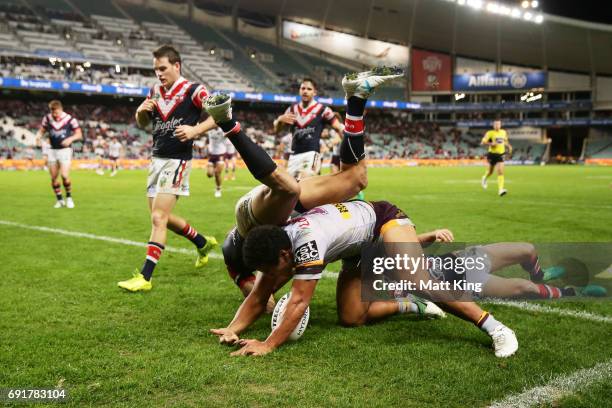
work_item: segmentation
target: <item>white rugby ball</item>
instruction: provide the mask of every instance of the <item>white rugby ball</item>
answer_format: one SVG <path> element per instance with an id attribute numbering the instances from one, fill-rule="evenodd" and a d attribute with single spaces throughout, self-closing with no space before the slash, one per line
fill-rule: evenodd
<path id="1" fill-rule="evenodd" d="M 283 319 L 286 307 L 291 294 L 287 293 L 281 298 L 277 302 L 272 315 L 271 322 L 271 327 L 274 331 L 276 327 L 280 325 Z M 297 325 L 289 336 L 289 340 L 295 341 L 302 337 L 307 326 L 309 321 L 310 310 L 308 306 L 306 311 Z"/>

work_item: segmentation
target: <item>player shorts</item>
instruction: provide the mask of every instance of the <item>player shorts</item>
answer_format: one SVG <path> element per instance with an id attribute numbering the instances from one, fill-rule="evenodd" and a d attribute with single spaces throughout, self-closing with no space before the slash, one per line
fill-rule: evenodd
<path id="1" fill-rule="evenodd" d="M 253 228 L 262 224 L 254 216 L 252 208 L 252 202 L 255 197 L 262 192 L 262 190 L 268 188 L 264 185 L 259 185 L 240 198 L 235 207 L 235 215 L 237 228 L 238 232 L 242 237 L 246 237 L 249 231 Z"/>
<path id="2" fill-rule="evenodd" d="M 289 174 L 296 178 L 303 177 L 301 178 L 317 175 L 321 168 L 321 155 L 317 152 L 311 151 L 303 153 L 294 154 L 289 157 L 288 166 L 287 165 Z"/>
<path id="3" fill-rule="evenodd" d="M 224 159 L 226 160 L 230 160 L 234 158 L 236 154 L 237 153 L 227 153 L 224 155 Z"/>
<path id="4" fill-rule="evenodd" d="M 104 149 L 102 148 L 95 148 L 94 152 L 96 156 L 100 157 L 104 157 L 105 153 Z"/>
<path id="5" fill-rule="evenodd" d="M 386 201 L 377 201 L 369 203 L 373 206 L 376 216 L 376 220 L 374 228 L 374 242 L 389 229 L 396 226 L 407 225 L 414 226 L 414 224 L 404 212 L 394 205 Z"/>
<path id="6" fill-rule="evenodd" d="M 49 163 L 53 163 L 58 162 L 63 165 L 70 165 L 72 156 L 72 148 L 68 147 L 67 148 L 57 149 L 49 149 L 48 154 L 48 159 L 47 159 Z"/>
<path id="7" fill-rule="evenodd" d="M 339 167 L 341 166 L 341 162 L 340 157 L 339 155 L 332 155 L 331 162 L 331 164 L 337 167 Z"/>
<path id="8" fill-rule="evenodd" d="M 430 275 L 435 279 L 450 282 L 465 281 L 470 284 L 479 284 L 482 290 L 490 278 L 491 269 L 492 265 L 491 260 L 486 250 L 483 246 L 471 246 L 464 249 L 446 254 L 432 257 L 432 264 L 429 270 Z M 471 290 L 471 295 L 476 298 L 482 296 L 482 291 Z M 435 259 L 441 259 L 441 263 L 436 263 Z M 455 266 L 445 266 L 448 264 Z M 452 259 L 452 263 L 448 261 Z"/>
<path id="9" fill-rule="evenodd" d="M 504 161 L 503 154 L 493 153 L 488 153 L 487 156 L 487 160 L 489 163 L 489 164 L 493 166 L 500 162 L 502 162 Z"/>
<path id="10" fill-rule="evenodd" d="M 191 160 L 171 159 L 153 157 L 149 166 L 149 171 L 147 185 L 147 195 L 150 199 L 154 197 L 159 193 L 171 194 L 179 196 L 189 196 L 189 178 L 191 170 Z"/>
<path id="11" fill-rule="evenodd" d="M 215 165 L 219 162 L 222 161 L 223 161 L 224 155 L 225 154 L 210 154 L 208 158 L 208 163 Z"/>

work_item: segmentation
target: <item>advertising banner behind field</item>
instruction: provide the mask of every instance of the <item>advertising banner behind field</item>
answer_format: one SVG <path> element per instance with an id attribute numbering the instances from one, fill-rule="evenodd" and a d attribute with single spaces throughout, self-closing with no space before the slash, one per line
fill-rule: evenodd
<path id="1" fill-rule="evenodd" d="M 484 91 L 507 90 L 542 88 L 546 87 L 546 73 L 541 71 L 534 72 L 493 73 L 462 74 L 453 76 L 453 89 L 456 91 Z"/>
<path id="2" fill-rule="evenodd" d="M 358 61 L 368 65 L 392 65 L 407 66 L 409 59 L 409 51 L 408 47 L 398 45 L 328 30 L 289 21 L 283 21 L 283 38 L 345 58 Z"/>
<path id="3" fill-rule="evenodd" d="M 449 55 L 442 54 L 413 48 L 411 51 L 412 59 L 412 90 L 417 92 L 430 91 L 451 91 L 451 83 L 452 61 Z"/>

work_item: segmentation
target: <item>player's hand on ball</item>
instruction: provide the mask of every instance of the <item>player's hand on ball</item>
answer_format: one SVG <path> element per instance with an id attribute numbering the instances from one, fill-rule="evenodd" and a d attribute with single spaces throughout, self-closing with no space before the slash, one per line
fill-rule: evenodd
<path id="1" fill-rule="evenodd" d="M 181 125 L 176 128 L 174 133 L 177 138 L 182 142 L 185 142 L 191 140 L 196 139 L 198 135 L 194 127 L 186 125 Z"/>
<path id="2" fill-rule="evenodd" d="M 269 346 L 264 342 L 258 340 L 250 339 L 242 339 L 236 343 L 243 347 L 236 351 L 231 353 L 232 356 L 261 356 L 269 353 L 273 351 L 273 348 Z"/>
<path id="3" fill-rule="evenodd" d="M 454 238 L 453 234 L 450 230 L 446 229 L 440 229 L 435 231 L 435 241 L 438 242 L 453 242 Z"/>
<path id="4" fill-rule="evenodd" d="M 210 332 L 218 336 L 219 337 L 219 341 L 221 344 L 225 344 L 232 345 L 239 341 L 239 339 L 238 335 L 231 330 L 226 328 L 221 328 L 223 329 L 211 329 Z"/>

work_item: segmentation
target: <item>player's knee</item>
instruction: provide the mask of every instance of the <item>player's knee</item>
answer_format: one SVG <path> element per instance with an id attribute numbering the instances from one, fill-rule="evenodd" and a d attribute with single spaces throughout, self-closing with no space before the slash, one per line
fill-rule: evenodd
<path id="1" fill-rule="evenodd" d="M 71 184 L 71 182 L 70 178 L 66 176 L 67 177 L 62 176 L 63 185 L 66 186 Z"/>
<path id="2" fill-rule="evenodd" d="M 530 259 L 532 259 L 537 256 L 537 252 L 535 247 L 533 244 L 529 243 L 525 243 L 523 247 L 524 256 Z"/>
<path id="3" fill-rule="evenodd" d="M 168 213 L 167 215 L 164 211 L 158 210 L 153 210 L 151 216 L 151 221 L 153 226 L 158 227 L 166 227 L 168 223 Z"/>

